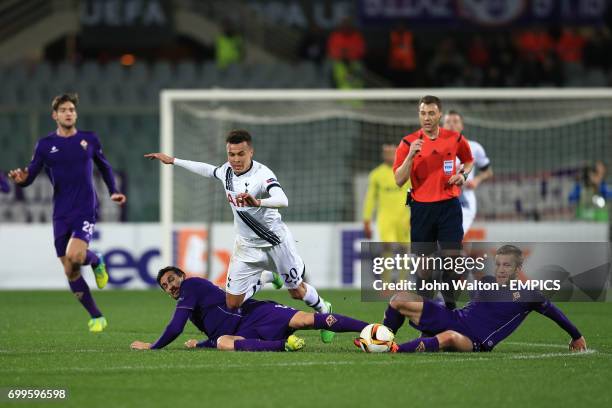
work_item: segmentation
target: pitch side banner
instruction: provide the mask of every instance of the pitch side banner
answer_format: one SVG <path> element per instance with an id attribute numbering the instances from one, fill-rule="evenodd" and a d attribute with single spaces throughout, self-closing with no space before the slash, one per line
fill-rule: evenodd
<path id="1" fill-rule="evenodd" d="M 468 28 L 475 25 L 483 27 L 512 26 L 561 23 L 563 24 L 590 25 L 603 23 L 607 5 L 607 0 L 446 0 L 359 0 L 358 12 L 362 23 L 367 26 L 395 24 L 401 22 L 411 26 L 419 25 L 430 27 L 434 25 L 456 28 Z"/>
<path id="2" fill-rule="evenodd" d="M 368 253 L 363 251 L 365 240 L 361 223 L 289 223 L 299 252 L 306 264 L 306 279 L 319 288 L 359 288 L 362 281 L 362 271 L 361 262 Z M 161 259 L 162 229 L 157 223 L 98 223 L 89 248 L 104 255 L 110 278 L 109 289 L 139 289 L 156 288 L 155 278 L 158 270 L 164 266 Z M 62 268 L 53 249 L 53 233 L 51 224 L 8 224 L 0 221 L 0 289 L 64 289 L 67 285 Z M 174 263 L 191 275 L 205 275 L 219 286 L 224 285 L 234 244 L 235 233 L 232 223 L 216 224 L 210 232 L 204 225 L 192 224 L 176 225 L 174 232 Z M 537 241 L 607 241 L 607 224 L 583 222 L 514 222 L 510 223 L 475 223 L 469 234 L 470 240 L 515 242 L 528 240 Z M 85 266 L 83 275 L 94 288 L 93 273 Z M 210 258 L 211 270 L 207 271 Z M 209 242 L 214 243 L 209 251 Z"/>

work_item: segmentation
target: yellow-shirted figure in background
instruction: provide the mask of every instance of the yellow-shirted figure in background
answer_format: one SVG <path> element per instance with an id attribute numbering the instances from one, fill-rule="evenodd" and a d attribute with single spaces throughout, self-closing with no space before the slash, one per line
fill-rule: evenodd
<path id="1" fill-rule="evenodd" d="M 363 210 L 364 230 L 366 239 L 372 239 L 371 219 L 376 210 L 376 225 L 378 233 L 378 240 L 382 242 L 399 243 L 410 243 L 410 211 L 406 203 L 406 195 L 410 185 L 409 181 L 401 188 L 397 186 L 392 168 L 395 157 L 396 145 L 384 144 L 382 148 L 383 163 L 378 166 L 370 172 L 368 186 Z"/>

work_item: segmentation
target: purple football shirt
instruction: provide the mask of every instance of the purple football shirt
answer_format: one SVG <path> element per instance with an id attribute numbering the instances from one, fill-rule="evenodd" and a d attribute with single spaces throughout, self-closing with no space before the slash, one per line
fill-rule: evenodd
<path id="1" fill-rule="evenodd" d="M 28 167 L 29 174 L 25 182 L 20 185 L 29 186 L 43 168 L 46 172 L 54 188 L 53 200 L 54 204 L 53 219 L 68 218 L 75 214 L 93 214 L 97 212 L 98 203 L 93 180 L 93 162 L 98 167 L 111 195 L 118 192 L 116 187 L 112 169 L 103 153 L 99 139 L 94 132 L 84 131 L 79 130 L 75 135 L 68 137 L 63 137 L 54 132 L 38 141 L 33 157 Z"/>
<path id="2" fill-rule="evenodd" d="M 157 349 L 162 348 L 170 343 L 181 334 L 188 319 L 207 336 L 209 340 L 199 343 L 198 347 L 216 347 L 216 342 L 219 337 L 225 335 L 235 335 L 247 338 L 257 338 L 265 340 L 278 340 L 286 338 L 290 333 L 289 322 L 298 310 L 270 301 L 260 301 L 249 299 L 243 303 L 238 311 L 230 310 L 226 307 L 226 293 L 209 281 L 202 278 L 195 277 L 184 280 L 181 286 L 175 312 L 172 319 L 161 336 L 150 348 Z"/>

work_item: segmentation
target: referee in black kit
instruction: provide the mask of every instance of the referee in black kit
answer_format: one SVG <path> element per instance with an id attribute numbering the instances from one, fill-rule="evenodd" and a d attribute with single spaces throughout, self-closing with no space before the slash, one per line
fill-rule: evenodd
<path id="1" fill-rule="evenodd" d="M 404 137 L 397 148 L 395 162 L 393 168 L 397 185 L 402 186 L 410 179 L 413 188 L 408 194 L 407 200 L 411 208 L 411 239 L 413 252 L 418 256 L 431 254 L 438 249 L 460 249 L 464 233 L 462 225 L 462 209 L 458 198 L 461 193 L 461 188 L 473 167 L 473 158 L 468 142 L 464 136 L 457 132 L 439 127 L 442 113 L 442 106 L 439 98 L 428 95 L 420 99 L 418 106 L 418 111 L 421 128 L 413 133 Z M 444 293 L 445 303 L 451 309 L 455 309 L 455 302 L 451 293 Z M 456 158 L 461 162 L 463 166 L 457 166 Z"/>

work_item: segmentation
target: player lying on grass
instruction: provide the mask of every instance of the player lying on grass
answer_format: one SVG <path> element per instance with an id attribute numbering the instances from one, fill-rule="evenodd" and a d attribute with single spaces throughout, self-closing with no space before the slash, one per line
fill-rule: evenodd
<path id="1" fill-rule="evenodd" d="M 252 299 L 246 300 L 238 310 L 230 309 L 226 306 L 225 292 L 206 279 L 196 277 L 186 278 L 184 272 L 178 268 L 170 266 L 160 270 L 157 277 L 157 282 L 164 291 L 178 302 L 172 319 L 159 339 L 152 344 L 135 340 L 131 345 L 131 349 L 160 349 L 174 341 L 182 332 L 188 319 L 209 338 L 203 341 L 189 340 L 184 344 L 189 348 L 202 347 L 241 351 L 295 351 L 303 348 L 304 340 L 292 334 L 295 330 L 312 329 L 323 329 L 335 332 L 360 332 L 368 323 L 337 314 L 325 313 L 307 313 L 270 301 L 259 301 Z"/>
<path id="2" fill-rule="evenodd" d="M 435 352 L 440 350 L 467 351 L 490 351 L 500 342 L 514 332 L 531 311 L 535 311 L 553 320 L 571 336 L 570 351 L 586 351 L 586 343 L 580 332 L 559 309 L 539 292 L 526 290 L 512 291 L 502 287 L 498 292 L 476 292 L 471 301 L 464 308 L 452 311 L 430 300 L 411 294 L 401 294 L 393 297 L 385 313 L 384 325 L 396 333 L 407 317 L 411 326 L 425 333 L 432 333 L 434 337 L 421 337 L 400 345 L 394 344 L 391 348 L 391 352 Z M 505 245 L 497 249 L 495 261 L 496 265 L 495 277 L 486 277 L 502 285 L 516 279 L 522 271 L 523 257 L 522 252 L 517 246 Z"/>

